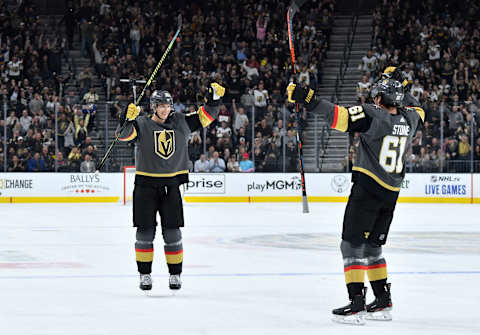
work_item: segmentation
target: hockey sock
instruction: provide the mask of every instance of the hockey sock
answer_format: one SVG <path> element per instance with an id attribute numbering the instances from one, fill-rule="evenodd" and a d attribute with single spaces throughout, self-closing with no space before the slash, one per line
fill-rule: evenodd
<path id="1" fill-rule="evenodd" d="M 155 228 L 137 228 L 135 247 L 137 267 L 140 274 L 150 274 L 152 270 L 152 264 L 154 255 L 154 251 L 153 242 L 155 235 Z"/>
<path id="2" fill-rule="evenodd" d="M 166 260 L 169 270 L 169 274 L 181 274 L 182 270 L 183 256 L 183 246 L 182 241 L 181 232 L 179 228 L 175 229 L 163 229 L 163 236 L 165 244 L 164 249 Z"/>
<path id="3" fill-rule="evenodd" d="M 377 297 L 386 291 L 385 290 L 387 279 L 387 267 L 385 258 L 382 255 L 382 248 L 379 246 L 375 246 L 367 245 L 366 249 L 367 261 L 367 275 L 373 290 L 375 296 Z"/>
<path id="4" fill-rule="evenodd" d="M 139 273 L 144 274 L 150 274 L 151 272 L 152 265 L 154 253 L 153 243 L 146 243 L 142 241 L 138 241 L 135 243 L 135 247 L 137 266 Z"/>
<path id="5" fill-rule="evenodd" d="M 364 286 L 365 273 L 366 269 L 365 259 L 363 255 L 365 247 L 364 245 L 354 245 L 347 241 L 342 240 L 341 244 L 341 248 L 344 265 L 344 274 L 350 299 L 351 298 L 356 295 L 362 294 Z"/>

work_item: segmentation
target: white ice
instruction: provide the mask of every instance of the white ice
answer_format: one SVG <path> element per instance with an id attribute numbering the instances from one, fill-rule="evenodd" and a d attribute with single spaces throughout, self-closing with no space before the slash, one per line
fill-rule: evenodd
<path id="1" fill-rule="evenodd" d="M 222 334 L 289 334 L 373 334 L 480 334 L 479 318 L 480 284 L 480 206 L 473 205 L 398 204 L 388 242 L 384 250 L 388 265 L 394 306 L 392 322 L 368 322 L 364 327 L 335 324 L 331 320 L 331 309 L 346 304 L 347 298 L 339 246 L 344 204 L 310 203 L 310 214 L 302 214 L 300 204 L 187 204 L 185 208 L 183 289 L 173 297 L 169 291 L 161 238 L 157 239 L 153 272 L 154 286 L 150 296 L 145 296 L 138 288 L 134 250 L 134 230 L 131 226 L 131 207 L 115 204 L 0 204 L 0 335 L 45 335 Z"/>

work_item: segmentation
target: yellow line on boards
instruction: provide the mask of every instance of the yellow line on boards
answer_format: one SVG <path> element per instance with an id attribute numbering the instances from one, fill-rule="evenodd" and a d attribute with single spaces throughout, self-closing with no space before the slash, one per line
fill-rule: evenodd
<path id="1" fill-rule="evenodd" d="M 213 203 L 217 202 L 222 203 L 233 203 L 266 202 L 301 202 L 303 197 L 297 196 L 282 197 L 276 196 L 235 196 L 237 197 L 229 196 L 201 196 L 197 197 L 193 196 L 185 196 L 184 198 L 186 202 L 193 203 Z M 472 203 L 472 200 L 471 198 L 452 198 L 430 197 L 399 197 L 398 202 L 403 203 Z M 307 198 L 309 202 L 346 202 L 349 197 L 331 197 L 311 196 Z M 480 203 L 480 198 L 474 198 L 473 203 L 479 203 Z"/>
<path id="2" fill-rule="evenodd" d="M 399 203 L 471 203 L 471 198 L 453 198 L 443 197 L 445 198 L 439 197 L 399 197 L 398 200 Z"/>
<path id="3" fill-rule="evenodd" d="M 115 202 L 119 201 L 120 197 L 0 197 L 0 203 L 96 203 Z"/>
<path id="4" fill-rule="evenodd" d="M 205 196 L 198 197 L 192 196 L 185 196 L 184 198 L 186 202 L 193 202 L 197 203 L 206 202 L 268 202 L 302 202 L 302 196 L 286 196 L 284 197 L 274 196 L 213 196 L 209 197 Z M 312 202 L 346 202 L 348 197 L 322 197 L 312 196 L 307 199 Z"/>
<path id="5" fill-rule="evenodd" d="M 189 203 L 244 203 L 277 202 L 302 202 L 302 196 L 290 196 L 286 197 L 274 196 L 210 196 L 202 196 L 198 197 L 192 196 L 184 196 L 185 201 Z M 0 197 L 0 203 L 113 203 L 119 201 L 121 197 Z M 401 203 L 467 203 L 480 204 L 480 198 L 453 198 L 431 197 L 399 197 L 398 202 Z M 336 202 L 345 203 L 349 197 L 308 196 L 308 202 Z"/>

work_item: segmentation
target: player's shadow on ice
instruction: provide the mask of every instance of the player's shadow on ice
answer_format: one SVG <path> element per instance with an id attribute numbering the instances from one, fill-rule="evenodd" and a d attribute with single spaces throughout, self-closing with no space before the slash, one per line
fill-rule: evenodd
<path id="1" fill-rule="evenodd" d="M 153 299 L 180 299 L 185 297 L 185 295 L 184 294 L 176 293 L 148 293 L 143 295 L 144 298 Z"/>

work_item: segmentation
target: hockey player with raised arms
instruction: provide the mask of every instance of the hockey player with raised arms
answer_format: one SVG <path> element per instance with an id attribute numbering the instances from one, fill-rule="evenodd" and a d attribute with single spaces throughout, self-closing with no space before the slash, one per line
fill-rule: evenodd
<path id="1" fill-rule="evenodd" d="M 182 234 L 179 228 L 184 226 L 184 219 L 181 193 L 179 189 L 180 185 L 188 182 L 188 140 L 190 133 L 203 127 L 207 127 L 218 116 L 219 106 L 219 99 L 225 94 L 225 88 L 216 83 L 211 83 L 208 89 L 209 93 L 205 104 L 194 113 L 186 114 L 174 111 L 172 97 L 168 91 L 154 91 L 150 99 L 153 116 L 140 115 L 140 108 L 131 103 L 126 109 L 122 124 L 118 127 L 116 136 L 122 141 L 137 141 L 135 186 L 133 196 L 133 225 L 137 228 L 135 247 L 137 267 L 140 274 L 140 289 L 145 291 L 152 289 L 152 280 L 151 275 L 154 250 L 153 242 L 156 234 L 156 214 L 159 212 L 164 243 L 164 251 L 170 275 L 169 282 L 170 289 L 177 290 L 181 288 L 181 279 L 183 256 Z"/>
<path id="2" fill-rule="evenodd" d="M 344 273 L 350 304 L 333 310 L 334 320 L 341 323 L 364 324 L 364 319 L 383 320 L 391 320 L 392 301 L 390 291 L 390 283 L 387 283 L 387 264 L 382 254 L 382 247 L 386 242 L 395 207 L 405 172 L 406 150 L 412 139 L 419 123 L 424 121 L 425 115 L 423 109 L 417 103 L 416 107 L 404 107 L 406 101 L 408 106 L 412 106 L 416 102 L 405 95 L 403 83 L 392 78 L 395 68 L 389 68 L 389 72 L 384 73 L 383 77 L 373 87 L 371 96 L 375 104 L 363 104 L 348 108 L 331 103 L 316 96 L 314 90 L 296 85 L 292 83 L 287 87 L 288 101 L 302 103 L 311 111 L 324 114 L 331 128 L 344 132 L 360 132 L 360 141 L 352 171 L 352 187 L 344 215 L 342 235 L 342 239 L 340 247 L 344 264 Z M 366 272 L 375 297 L 374 301 L 367 305 L 365 301 L 366 289 L 364 285 Z"/>

